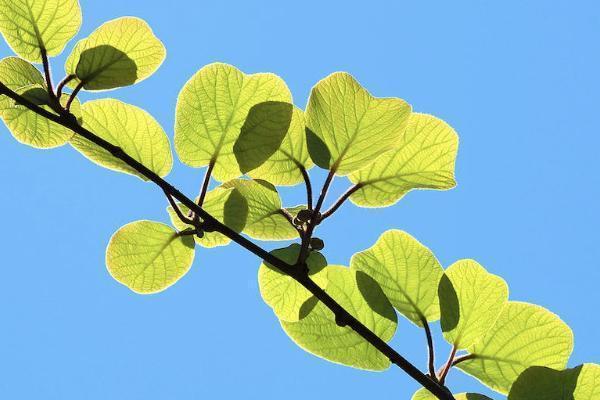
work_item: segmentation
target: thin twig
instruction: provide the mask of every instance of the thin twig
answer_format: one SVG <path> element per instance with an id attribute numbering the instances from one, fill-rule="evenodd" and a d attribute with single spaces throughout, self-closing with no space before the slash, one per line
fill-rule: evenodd
<path id="1" fill-rule="evenodd" d="M 50 65 L 49 62 L 46 49 L 43 46 L 40 50 L 41 55 L 42 59 L 44 73 L 48 92 L 50 95 L 50 97 L 54 98 L 55 96 L 54 90 L 51 77 Z"/>
<path id="2" fill-rule="evenodd" d="M 440 375 L 439 375 L 438 379 L 441 385 L 444 385 L 445 381 L 445 379 L 453 364 L 454 358 L 458 349 L 457 348 L 456 346 L 453 346 L 451 350 L 450 354 L 446 363 L 442 370 Z"/>
<path id="3" fill-rule="evenodd" d="M 333 206 L 322 214 L 320 221 L 321 222 L 332 215 L 336 210 L 340 208 L 343 203 L 354 193 L 360 189 L 363 185 L 361 183 L 357 183 L 351 187 L 344 193 L 340 196 Z"/>
<path id="4" fill-rule="evenodd" d="M 211 159 L 208 165 L 204 175 L 197 203 L 199 207 L 202 207 L 207 193 L 210 180 L 214 166 L 215 166 L 216 160 Z M 187 217 L 197 220 L 197 215 L 195 215 L 193 210 L 190 210 Z"/>
<path id="5" fill-rule="evenodd" d="M 475 355 L 473 354 L 464 354 L 466 355 L 459 356 L 454 358 L 454 359 L 452 362 L 452 366 L 455 366 L 460 363 L 464 361 L 466 361 L 475 358 Z"/>
<path id="6" fill-rule="evenodd" d="M 428 349 L 428 368 L 429 374 L 432 378 L 437 379 L 435 368 L 435 351 L 431 332 L 430 327 L 426 318 L 421 315 L 420 317 L 423 327 L 425 331 Z"/>
<path id="7" fill-rule="evenodd" d="M 69 111 L 73 101 L 74 101 L 77 96 L 79 92 L 83 87 L 84 86 L 84 82 L 82 80 L 75 88 L 73 92 L 71 94 L 66 104 L 65 108 L 68 112 Z"/>
<path id="8" fill-rule="evenodd" d="M 280 259 L 220 222 L 173 186 L 147 167 L 127 154 L 119 147 L 114 145 L 81 126 L 73 115 L 66 113 L 58 116 L 34 104 L 13 91 L 0 82 L 0 94 L 4 94 L 35 113 L 67 128 L 96 145 L 107 151 L 116 158 L 124 162 L 159 187 L 164 191 L 193 211 L 216 230 L 268 263 L 274 266 L 291 277 L 303 286 L 332 311 L 338 321 L 343 321 L 345 325 L 352 329 L 391 361 L 433 394 L 440 400 L 455 400 L 452 394 L 443 386 L 430 377 L 423 373 L 391 347 L 387 343 L 354 317 L 334 299 L 314 282 L 308 275 L 300 274 L 295 266 L 289 264 Z"/>
<path id="9" fill-rule="evenodd" d="M 305 167 L 301 163 L 297 162 L 296 164 L 299 169 L 300 170 L 304 180 L 306 189 L 307 201 L 307 206 L 308 210 L 312 210 L 313 208 L 313 200 L 312 185 L 310 179 L 310 177 Z"/>
<path id="10" fill-rule="evenodd" d="M 71 74 L 69 75 L 68 75 L 60 81 L 57 87 L 56 93 L 56 97 L 60 100 L 64 88 L 71 80 L 75 79 L 76 75 Z"/>

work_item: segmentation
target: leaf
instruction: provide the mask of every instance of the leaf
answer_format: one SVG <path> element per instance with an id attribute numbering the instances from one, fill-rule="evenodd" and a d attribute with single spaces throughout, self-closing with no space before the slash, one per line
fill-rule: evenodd
<path id="1" fill-rule="evenodd" d="M 82 16 L 78 0 L 0 0 L 0 30 L 11 49 L 19 56 L 31 62 L 42 62 L 41 49 L 45 49 L 48 56 L 55 56 L 61 53 L 68 41 L 73 38 L 81 26 Z"/>
<path id="2" fill-rule="evenodd" d="M 362 207 L 383 207 L 393 205 L 412 189 L 428 189 L 447 190 L 456 186 L 454 175 L 455 162 L 458 146 L 458 137 L 455 131 L 443 121 L 430 115 L 414 113 L 410 116 L 407 128 L 403 132 L 398 143 L 398 148 L 384 154 L 369 166 L 349 175 L 349 179 L 354 183 L 362 186 L 350 198 L 353 203 Z"/>
<path id="3" fill-rule="evenodd" d="M 535 400 L 539 399 L 548 400 L 595 400 L 600 398 L 600 365 L 596 364 L 584 364 L 575 368 L 558 371 L 550 368 L 542 367 L 532 367 L 527 369 L 520 375 L 511 388 L 508 400 Z"/>
<path id="4" fill-rule="evenodd" d="M 247 215 L 241 215 L 237 218 L 245 218 L 243 233 L 255 239 L 264 240 L 286 240 L 293 239 L 298 237 L 298 232 L 281 213 L 282 204 L 278 193 L 275 187 L 271 184 L 262 180 L 253 180 L 235 179 L 221 185 L 224 188 L 235 188 L 246 201 L 248 210 Z M 228 211 L 227 205 L 224 212 L 230 212 L 233 217 L 235 210 Z"/>
<path id="5" fill-rule="evenodd" d="M 176 282 L 190 269 L 194 258 L 194 240 L 188 236 L 180 236 L 170 227 L 161 223 L 150 221 L 136 221 L 122 227 L 114 234 L 109 243 L 106 254 L 106 262 L 108 270 L 112 277 L 135 292 L 142 294 L 148 294 L 162 291 Z"/>
<path id="6" fill-rule="evenodd" d="M 24 144 L 37 148 L 54 148 L 64 145 L 73 135 L 72 131 L 33 112 L 6 96 L 0 96 L 0 115 L 15 139 Z M 49 99 L 44 79 L 39 71 L 27 61 L 16 57 L 8 57 L 0 61 L 0 79 L 7 87 L 46 110 L 55 114 L 48 104 Z M 81 113 L 79 101 L 75 100 L 72 105 L 71 112 L 80 119 Z M 62 97 L 61 101 L 64 106 L 68 97 Z"/>
<path id="7" fill-rule="evenodd" d="M 532 366 L 543 366 L 558 369 L 564 369 L 573 348 L 573 335 L 571 329 L 553 313 L 541 307 L 532 304 L 509 301 L 500 314 L 496 323 L 484 336 L 484 338 L 468 348 L 473 358 L 460 363 L 457 367 L 476 378 L 486 385 L 503 394 L 507 394 L 512 384 L 523 371 Z"/>
<path id="8" fill-rule="evenodd" d="M 170 172 L 173 163 L 169 140 L 162 128 L 154 118 L 145 111 L 139 108 L 114 99 L 101 99 L 85 103 L 82 107 L 84 126 L 103 139 L 120 148 L 126 153 L 163 178 Z M 148 180 L 137 171 L 102 148 L 80 136 L 74 136 L 71 140 L 72 146 L 81 153 L 95 163 L 109 169 L 126 173 L 137 176 L 144 180 Z"/>
<path id="9" fill-rule="evenodd" d="M 437 288 L 441 277 L 443 273 L 443 269 L 431 251 L 406 232 L 395 230 L 389 230 L 382 234 L 374 246 L 364 251 L 354 254 L 350 263 L 352 269 L 362 271 L 366 273 L 377 281 L 395 308 L 417 326 L 423 326 L 422 319 L 432 322 L 439 318 L 439 312 Z"/>
<path id="10" fill-rule="evenodd" d="M 245 121 L 242 127 L 238 138 L 234 145 L 233 150 L 241 172 L 245 174 L 250 171 L 260 166 L 278 150 L 290 126 L 293 109 L 293 104 L 282 102 L 267 101 L 256 105 L 251 108 Z"/>
<path id="11" fill-rule="evenodd" d="M 348 73 L 338 72 L 323 79 L 313 87 L 306 110 L 306 123 L 308 130 L 308 149 L 313 160 L 319 167 L 335 171 L 339 175 L 346 175 L 369 165 L 380 155 L 396 146 L 406 127 L 411 110 L 410 105 L 403 100 L 396 98 L 375 98 L 366 90 Z"/>
<path id="12" fill-rule="evenodd" d="M 185 85 L 179 94 L 176 111 L 175 134 L 175 148 L 182 162 L 193 167 L 203 167 L 214 161 L 213 177 L 222 182 L 241 176 L 242 173 L 234 152 L 234 145 L 240 135 L 240 131 L 251 108 L 256 105 L 268 101 L 275 101 L 291 103 L 291 94 L 282 79 L 275 75 L 264 73 L 247 75 L 230 65 L 219 63 L 214 63 L 200 69 Z"/>
<path id="13" fill-rule="evenodd" d="M 98 28 L 88 37 L 79 41 L 66 61 L 65 70 L 67 75 L 74 75 L 75 79 L 69 82 L 69 86 L 74 88 L 81 83 L 87 91 L 107 90 L 134 84 L 147 78 L 157 70 L 164 60 L 166 53 L 164 46 L 146 22 L 138 18 L 130 17 L 122 17 L 105 23 Z"/>
<path id="14" fill-rule="evenodd" d="M 304 181 L 299 165 L 308 170 L 314 165 L 309 156 L 306 141 L 304 118 L 303 111 L 294 106 L 291 123 L 289 129 L 282 142 L 278 150 L 259 167 L 248 172 L 249 176 L 255 179 L 264 179 L 276 185 L 287 186 L 295 185 Z"/>
<path id="15" fill-rule="evenodd" d="M 303 306 L 302 313 L 305 317 L 297 322 L 280 321 L 283 328 L 293 341 L 308 352 L 333 362 L 361 369 L 379 371 L 387 369 L 390 365 L 389 359 L 383 355 L 379 351 L 350 328 L 337 326 L 333 313 L 314 297 Z M 397 318 L 392 306 L 377 283 L 365 273 L 338 266 L 330 266 L 320 272 L 326 276 L 327 282 L 325 290 L 330 295 L 344 308 L 386 342 L 392 339 L 397 326 Z"/>
<path id="16" fill-rule="evenodd" d="M 447 269 L 440 282 L 438 292 L 440 301 L 441 323 L 444 338 L 458 349 L 465 349 L 479 340 L 492 327 L 508 300 L 508 286 L 502 278 L 489 273 L 479 264 L 473 260 L 459 260 Z"/>
<path id="17" fill-rule="evenodd" d="M 473 393 L 463 393 L 459 394 L 454 395 L 455 400 L 493 400 L 488 397 L 484 395 Z M 437 400 L 437 397 L 429 392 L 427 389 L 424 388 L 419 390 L 413 395 L 412 400 Z"/>
<path id="18" fill-rule="evenodd" d="M 264 301 L 269 305 L 280 320 L 291 322 L 299 321 L 303 317 L 300 313 L 301 307 L 313 296 L 310 292 L 288 275 L 282 272 L 270 264 L 266 263 L 262 263 L 259 270 L 258 275 L 259 286 L 261 295 Z M 322 288 L 326 286 L 327 282 L 323 274 L 319 274 L 327 265 L 327 261 L 321 253 L 312 250 L 306 261 L 311 278 Z M 292 266 L 297 262 L 301 247 L 299 244 L 293 244 L 287 247 L 275 250 L 270 253 Z"/>
<path id="19" fill-rule="evenodd" d="M 218 187 L 206 193 L 202 208 L 207 212 L 218 220 L 223 223 L 236 232 L 240 233 L 244 227 L 246 218 L 248 213 L 248 206 L 246 201 L 236 189 L 232 188 L 227 189 Z M 194 237 L 196 242 L 204 247 L 210 248 L 228 245 L 232 240 L 220 233 L 216 232 L 205 232 L 202 238 Z M 173 225 L 180 231 L 184 230 L 191 227 L 180 220 L 173 209 L 170 205 L 167 209 Z M 183 214 L 187 216 L 190 210 L 183 204 L 177 203 Z"/>

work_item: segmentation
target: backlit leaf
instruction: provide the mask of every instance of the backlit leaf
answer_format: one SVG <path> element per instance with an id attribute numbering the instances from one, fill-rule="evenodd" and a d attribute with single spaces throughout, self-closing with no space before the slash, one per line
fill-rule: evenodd
<path id="1" fill-rule="evenodd" d="M 454 395 L 455 400 L 493 400 L 488 397 L 484 395 L 473 393 L 462 393 Z M 419 390 L 413 395 L 412 400 L 437 400 L 437 397 L 429 392 L 427 389 L 424 388 Z"/>
<path id="2" fill-rule="evenodd" d="M 418 326 L 423 326 L 422 319 L 433 322 L 439 318 L 439 308 L 437 288 L 441 277 L 443 273 L 443 269 L 431 251 L 407 233 L 397 230 L 389 230 L 381 235 L 375 245 L 364 251 L 354 254 L 350 264 L 352 269 L 363 271 L 377 281 L 392 304 L 398 311 Z"/>
<path id="3" fill-rule="evenodd" d="M 401 135 L 397 148 L 385 154 L 369 166 L 349 175 L 350 180 L 354 183 L 360 184 L 361 188 L 350 197 L 351 201 L 358 206 L 367 207 L 382 207 L 392 205 L 402 198 L 406 193 L 414 189 L 431 189 L 444 190 L 455 187 L 454 170 L 458 144 L 458 137 L 454 130 L 442 120 L 429 115 L 414 113 L 410 117 L 408 125 Z"/>
<path id="4" fill-rule="evenodd" d="M 523 371 L 532 366 L 543 366 L 556 369 L 564 369 L 573 348 L 573 335 L 571 329 L 554 314 L 543 308 L 532 304 L 510 301 L 502 310 L 495 325 L 485 334 L 483 339 L 468 348 L 473 358 L 458 364 L 457 367 L 476 378 L 493 389 L 503 394 L 507 394 L 512 384 Z"/>
<path id="5" fill-rule="evenodd" d="M 441 319 L 441 326 L 445 339 L 459 349 L 467 348 L 477 341 L 492 327 L 508 300 L 508 287 L 503 279 L 486 271 L 483 267 L 473 260 L 459 260 L 447 269 L 441 279 L 438 292 L 440 301 Z"/>
<path id="6" fill-rule="evenodd" d="M 41 49 L 45 49 L 48 56 L 54 56 L 60 54 L 68 42 L 78 31 L 81 25 L 82 17 L 78 0 L 0 0 L 0 31 L 9 45 L 16 54 L 25 59 L 32 62 L 42 62 Z"/>
<path id="7" fill-rule="evenodd" d="M 346 175 L 367 166 L 383 153 L 397 146 L 406 126 L 411 110 L 410 105 L 403 100 L 396 98 L 375 98 L 350 75 L 339 71 L 323 79 L 313 87 L 306 110 L 306 123 L 308 130 L 308 149 L 314 162 L 322 168 L 334 170 L 339 175 Z"/>
<path id="8" fill-rule="evenodd" d="M 595 400 L 600 399 L 600 365 L 596 364 L 584 364 L 575 368 L 558 371 L 550 368 L 542 367 L 532 367 L 524 371 L 518 378 L 511 388 L 508 400 Z"/>
<path id="9" fill-rule="evenodd" d="M 106 262 L 109 273 L 118 281 L 128 287 L 135 292 L 145 294 L 160 292 L 173 284 L 187 273 L 192 264 L 194 257 L 194 240 L 189 236 L 180 236 L 170 227 L 161 223 L 149 221 L 137 221 L 124 226 L 115 233 L 111 239 L 106 252 Z"/>
<path id="10" fill-rule="evenodd" d="M 202 68 L 187 82 L 179 94 L 176 111 L 175 136 L 175 148 L 182 162 L 193 167 L 207 166 L 213 159 L 215 163 L 213 175 L 216 179 L 223 182 L 243 175 L 234 151 L 234 145 L 240 135 L 240 131 L 251 108 L 260 103 L 271 101 L 291 103 L 291 95 L 285 83 L 276 75 L 265 73 L 248 75 L 227 64 L 215 63 Z"/>
<path id="11" fill-rule="evenodd" d="M 82 113 L 85 127 L 112 144 L 118 146 L 132 157 L 163 178 L 170 172 L 173 160 L 168 137 L 155 119 L 145 111 L 139 108 L 114 99 L 104 99 L 87 102 L 82 107 Z M 71 140 L 72 146 L 92 161 L 109 169 L 134 175 L 146 180 L 142 175 L 133 168 L 116 158 L 107 151 L 84 138 L 79 136 L 74 136 Z"/>
<path id="12" fill-rule="evenodd" d="M 308 352 L 333 362 L 357 368 L 378 371 L 387 369 L 390 364 L 390 360 L 349 327 L 341 327 L 336 324 L 334 314 L 325 306 L 314 297 L 302 306 L 301 314 L 305 317 L 297 322 L 291 322 L 281 321 L 281 325 L 293 341 Z M 365 273 L 338 266 L 329 266 L 321 272 L 325 274 L 327 282 L 325 290 L 330 295 L 350 313 L 385 341 L 389 341 L 394 335 L 397 325 L 397 318 L 392 306 L 377 283 Z"/>
<path id="13" fill-rule="evenodd" d="M 73 88 L 82 82 L 85 90 L 106 90 L 131 85 L 145 79 L 154 73 L 162 63 L 166 55 L 166 51 L 163 44 L 155 35 L 146 22 L 138 18 L 130 17 L 123 17 L 105 23 L 98 28 L 88 37 L 79 41 L 66 61 L 65 68 L 67 74 L 77 77 L 68 84 Z"/>

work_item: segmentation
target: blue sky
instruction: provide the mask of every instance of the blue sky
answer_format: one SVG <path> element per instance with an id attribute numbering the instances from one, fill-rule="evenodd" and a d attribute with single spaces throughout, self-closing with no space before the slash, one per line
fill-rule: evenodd
<path id="1" fill-rule="evenodd" d="M 473 258 L 508 281 L 512 299 L 538 303 L 558 313 L 575 331 L 575 349 L 570 365 L 600 360 L 598 309 L 600 305 L 600 247 L 597 240 L 600 223 L 600 170 L 598 166 L 600 86 L 599 4 L 595 1 L 414 2 L 268 1 L 243 2 L 82 0 L 84 20 L 80 38 L 105 21 L 125 14 L 146 18 L 168 49 L 167 61 L 155 75 L 136 86 L 92 97 L 116 97 L 149 110 L 172 136 L 175 100 L 181 87 L 197 69 L 215 60 L 234 64 L 246 72 L 275 72 L 287 81 L 299 106 L 304 106 L 312 84 L 333 71 L 347 70 L 377 96 L 403 97 L 418 111 L 442 117 L 458 131 L 461 140 L 457 165 L 458 188 L 448 192 L 414 191 L 394 207 L 372 211 L 346 205 L 318 234 L 326 240 L 328 261 L 346 265 L 353 253 L 371 246 L 383 231 L 393 228 L 406 230 L 432 249 L 446 267 L 459 258 Z M 418 386 L 395 367 L 384 373 L 369 373 L 327 363 L 298 349 L 283 333 L 269 308 L 259 298 L 256 276 L 259 260 L 236 246 L 198 252 L 191 272 L 162 294 L 142 297 L 111 279 L 104 266 L 104 251 L 110 235 L 124 223 L 140 219 L 167 221 L 165 200 L 152 185 L 93 165 L 69 147 L 43 152 L 18 144 L 3 126 L 0 130 L 0 208 L 2 216 L 0 313 L 0 397 L 19 399 L 180 399 L 237 398 L 290 399 L 353 398 L 408 399 Z M 423 333 L 402 319 L 393 345 L 412 361 L 424 367 L 425 353 Z M 203 172 L 177 163 L 169 179 L 191 196 L 197 192 Z M 447 381 L 455 391 L 479 390 L 482 385 L 454 370 Z M 72 45 L 54 61 L 55 78 L 62 78 L 62 64 Z M 288 204 L 297 204 L 301 189 L 282 191 Z M 342 178 L 334 187 L 332 199 L 348 185 Z M 437 337 L 440 358 L 445 358 L 449 348 Z M 9 48 L 1 43 L 0 56 L 11 55 Z M 315 181 L 322 182 L 323 173 L 314 170 Z"/>

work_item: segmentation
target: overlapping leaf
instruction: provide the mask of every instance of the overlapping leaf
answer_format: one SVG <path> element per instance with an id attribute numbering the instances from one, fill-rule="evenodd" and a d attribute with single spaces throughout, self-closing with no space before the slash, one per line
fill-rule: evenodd
<path id="1" fill-rule="evenodd" d="M 300 167 L 301 165 L 305 170 L 309 170 L 313 165 L 308 152 L 306 140 L 304 117 L 304 112 L 298 108 L 294 107 L 291 121 L 289 129 L 277 151 L 260 166 L 247 173 L 253 178 L 266 180 L 276 185 L 280 185 L 291 186 L 303 182 L 304 179 Z"/>
<path id="2" fill-rule="evenodd" d="M 349 198 L 354 204 L 364 207 L 382 207 L 392 205 L 402 198 L 409 191 L 415 189 L 434 189 L 441 190 L 450 189 L 455 186 L 454 169 L 458 145 L 458 137 L 454 130 L 442 120 L 429 115 L 414 113 L 410 116 L 407 128 L 403 132 L 398 143 L 398 148 L 385 154 L 369 166 L 349 175 L 350 181 L 362 187 Z"/>
<path id="3" fill-rule="evenodd" d="M 235 188 L 239 193 L 247 202 L 247 214 L 238 216 L 245 219 L 243 226 L 243 232 L 253 238 L 263 240 L 288 240 L 298 237 L 298 232 L 282 214 L 281 209 L 282 207 L 281 200 L 277 191 L 273 185 L 263 180 L 253 180 L 235 179 L 221 185 L 224 188 Z M 225 213 L 228 213 L 227 204 L 225 208 Z M 231 215 L 236 211 L 232 210 Z"/>
<path id="4" fill-rule="evenodd" d="M 300 347 L 313 354 L 333 362 L 362 369 L 379 371 L 387 369 L 390 364 L 390 360 L 350 328 L 337 326 L 333 313 L 325 306 L 313 297 L 303 307 L 301 313 L 304 318 L 297 322 L 291 322 L 281 321 L 282 326 L 286 332 Z M 394 335 L 397 324 L 397 318 L 392 306 L 375 281 L 363 272 L 337 266 L 329 266 L 321 272 L 326 274 L 327 283 L 326 291 L 349 312 L 385 341 L 389 341 Z"/>
<path id="5" fill-rule="evenodd" d="M 145 111 L 139 108 L 114 99 L 103 99 L 87 102 L 82 107 L 84 125 L 98 136 L 114 145 L 118 146 L 132 157 L 160 176 L 165 176 L 171 171 L 173 160 L 169 140 L 162 128 L 154 118 Z M 72 146 L 92 161 L 106 168 L 134 175 L 146 181 L 146 178 L 132 167 L 112 155 L 107 151 L 84 138 L 79 136 L 74 136 L 71 141 Z"/>
<path id="6" fill-rule="evenodd" d="M 396 230 L 391 230 L 382 234 L 374 246 L 366 250 L 355 254 L 351 260 L 351 268 L 357 270 L 365 272 L 377 281 L 396 309 L 419 327 L 423 325 L 422 320 L 433 321 L 439 319 L 439 308 L 437 288 L 441 277 L 443 273 L 443 269 L 431 251 L 407 233 Z"/>
<path id="7" fill-rule="evenodd" d="M 205 211 L 224 224 L 236 232 L 240 233 L 243 229 L 245 224 L 248 212 L 248 206 L 247 202 L 235 188 L 227 188 L 218 187 L 206 193 L 202 207 Z M 205 232 L 201 238 L 195 236 L 196 242 L 202 246 L 209 248 L 228 245 L 232 240 L 220 233 L 216 232 Z M 173 225 L 180 231 L 182 231 L 191 227 L 179 219 L 172 207 L 168 206 L 167 210 Z M 179 202 L 178 205 L 184 216 L 188 216 L 190 210 Z"/>
<path id="8" fill-rule="evenodd" d="M 438 292 L 440 301 L 441 319 L 441 326 L 445 339 L 459 349 L 467 348 L 476 342 L 492 327 L 501 311 L 508 301 L 508 287 L 503 279 L 486 271 L 482 266 L 473 260 L 459 260 L 448 268 L 441 279 Z"/>
<path id="9" fill-rule="evenodd" d="M 82 17 L 78 0 L 0 0 L 0 31 L 9 45 L 17 55 L 31 62 L 42 62 L 42 56 L 41 50 L 45 49 L 48 56 L 54 56 L 60 54 L 69 40 L 77 33 L 81 25 Z"/>
<path id="10" fill-rule="evenodd" d="M 0 96 L 0 114 L 12 135 L 20 142 L 36 148 L 54 148 L 65 144 L 73 135 L 72 131 L 39 115 L 23 106 L 18 104 L 7 96 Z M 41 74 L 35 67 L 25 60 L 15 57 L 8 57 L 0 61 L 0 79 L 8 88 L 49 112 L 55 113 L 49 105 L 49 99 L 45 81 Z M 71 107 L 71 112 L 79 118 L 81 117 L 80 103 L 75 99 Z M 68 98 L 63 97 L 61 101 L 64 106 Z"/>
<path id="11" fill-rule="evenodd" d="M 162 63 L 166 54 L 164 46 L 154 34 L 146 22 L 138 18 L 130 17 L 124 17 L 107 22 L 99 27 L 88 37 L 78 42 L 66 62 L 65 69 L 67 75 L 74 75 L 75 79 L 70 82 L 69 86 L 73 88 L 82 83 L 85 90 L 106 90 L 131 85 L 145 79 L 154 73 Z"/>
<path id="12" fill-rule="evenodd" d="M 262 263 L 259 269 L 258 277 L 260 292 L 263 299 L 273 310 L 279 319 L 284 321 L 293 322 L 300 320 L 303 316 L 300 313 L 301 307 L 313 296 L 310 292 L 288 275 L 282 272 L 275 267 L 267 263 Z M 327 262 L 322 254 L 313 250 L 307 258 L 306 262 L 309 270 L 309 274 L 321 287 L 325 287 L 327 283 L 325 275 L 319 273 L 327 266 Z M 275 250 L 270 253 L 272 254 L 290 265 L 294 265 L 297 262 L 301 247 L 299 244 L 293 244 L 285 248 Z"/>
<path id="13" fill-rule="evenodd" d="M 524 371 L 512 386 L 508 399 L 513 400 L 595 400 L 600 398 L 600 365 L 596 364 L 584 364 L 575 368 L 558 371 L 550 368 L 542 367 L 532 367 Z"/>
<path id="14" fill-rule="evenodd" d="M 488 397 L 484 395 L 473 393 L 462 393 L 454 395 L 455 400 L 493 400 Z M 437 400 L 437 397 L 431 393 L 426 389 L 422 388 L 413 395 L 412 400 Z"/>
<path id="15" fill-rule="evenodd" d="M 149 221 L 137 221 L 124 226 L 115 233 L 111 239 L 106 252 L 106 261 L 109 272 L 116 280 L 125 285 L 135 292 L 144 294 L 155 293 L 165 289 L 173 284 L 188 272 L 194 258 L 194 240 L 189 236 L 179 236 L 175 230 L 165 224 Z"/>
<path id="16" fill-rule="evenodd" d="M 459 364 L 456 366 L 500 393 L 507 394 L 513 383 L 522 372 L 532 366 L 541 366 L 563 370 L 572 351 L 573 345 L 573 336 L 569 327 L 554 314 L 543 308 L 532 304 L 510 301 L 503 309 L 493 327 L 485 333 L 484 338 L 468 348 L 473 358 Z"/>
<path id="17" fill-rule="evenodd" d="M 214 161 L 213 176 L 220 181 L 226 181 L 243 175 L 234 151 L 234 145 L 239 138 L 242 127 L 251 108 L 257 104 L 269 101 L 291 103 L 291 95 L 285 83 L 276 75 L 265 73 L 247 75 L 230 65 L 219 63 L 215 63 L 202 68 L 186 83 L 179 95 L 177 104 L 175 130 L 175 148 L 182 162 L 193 167 L 203 167 Z"/>
<path id="18" fill-rule="evenodd" d="M 411 112 L 411 106 L 399 98 L 375 98 L 366 90 L 348 73 L 338 72 L 323 79 L 313 87 L 306 110 L 306 120 L 309 152 L 313 161 L 322 168 L 334 170 L 338 175 L 346 175 L 369 165 L 383 153 L 395 147 L 401 138 Z"/>

